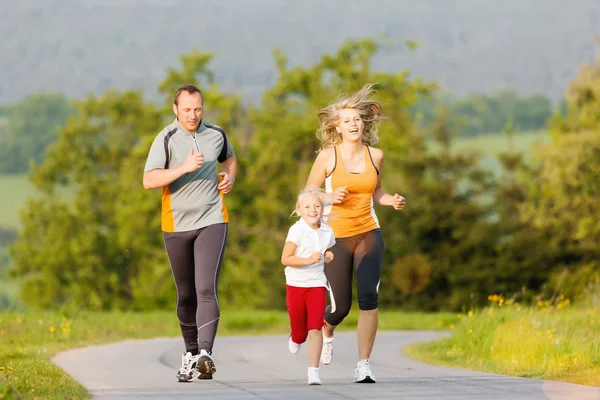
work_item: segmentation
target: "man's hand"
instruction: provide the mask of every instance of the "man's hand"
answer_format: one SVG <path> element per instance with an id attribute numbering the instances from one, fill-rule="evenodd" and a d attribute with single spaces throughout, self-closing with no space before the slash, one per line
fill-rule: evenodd
<path id="1" fill-rule="evenodd" d="M 233 184 L 233 180 L 232 180 L 230 175 L 226 172 L 222 172 L 220 173 L 219 174 L 219 179 L 220 181 L 218 185 L 217 189 L 225 194 L 226 194 L 230 192 L 232 188 Z"/>
<path id="2" fill-rule="evenodd" d="M 192 148 L 189 155 L 181 165 L 182 170 L 186 173 L 192 172 L 198 169 L 202 166 L 203 162 L 203 153 L 195 153 L 194 149 Z"/>

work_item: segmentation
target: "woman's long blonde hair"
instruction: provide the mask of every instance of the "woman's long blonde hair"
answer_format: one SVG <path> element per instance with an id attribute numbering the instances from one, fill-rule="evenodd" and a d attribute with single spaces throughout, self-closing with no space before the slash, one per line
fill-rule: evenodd
<path id="1" fill-rule="evenodd" d="M 326 107 L 321 109 L 317 114 L 321 122 L 321 126 L 317 131 L 317 137 L 321 140 L 323 149 L 341 143 L 342 138 L 335 128 L 339 125 L 339 115 L 341 110 L 346 109 L 356 109 L 358 112 L 364 124 L 362 138 L 362 142 L 369 145 L 374 145 L 379 141 L 378 132 L 380 122 L 382 118 L 381 114 L 382 108 L 380 103 L 372 99 L 376 91 L 372 89 L 375 83 L 370 83 L 363 86 L 363 88 L 350 97 L 342 95 L 335 99 L 331 104 Z"/>

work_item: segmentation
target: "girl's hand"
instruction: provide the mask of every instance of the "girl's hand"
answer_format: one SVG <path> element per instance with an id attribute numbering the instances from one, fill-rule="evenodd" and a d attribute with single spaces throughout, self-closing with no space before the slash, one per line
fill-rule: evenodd
<path id="1" fill-rule="evenodd" d="M 396 194 L 393 195 L 392 205 L 395 210 L 402 210 L 405 206 L 405 198 L 396 193 Z"/>
<path id="2" fill-rule="evenodd" d="M 328 250 L 324 254 L 324 259 L 326 263 L 330 263 L 334 258 L 334 256 L 332 252 Z"/>
<path id="3" fill-rule="evenodd" d="M 309 265 L 311 265 L 321 261 L 322 254 L 319 252 L 314 252 L 308 259 L 310 263 Z"/>

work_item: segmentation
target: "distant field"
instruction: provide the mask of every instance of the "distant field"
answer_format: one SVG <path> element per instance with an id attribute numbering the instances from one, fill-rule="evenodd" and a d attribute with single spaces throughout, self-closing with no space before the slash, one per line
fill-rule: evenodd
<path id="1" fill-rule="evenodd" d="M 501 165 L 495 155 L 505 151 L 514 151 L 525 155 L 525 159 L 529 159 L 537 145 L 548 143 L 550 139 L 546 131 L 537 131 L 535 132 L 525 132 L 517 134 L 509 141 L 507 137 L 501 134 L 484 135 L 471 138 L 462 138 L 456 139 L 455 150 L 460 151 L 474 150 L 482 153 L 482 165 L 498 174 L 501 173 Z"/>
<path id="2" fill-rule="evenodd" d="M 471 138 L 456 138 L 455 145 L 456 150 L 475 150 L 480 151 L 486 156 L 494 156 L 500 152 L 510 150 L 528 154 L 536 145 L 548 143 L 549 137 L 546 131 L 534 131 L 532 132 L 523 132 L 514 135 L 511 141 L 503 134 L 484 135 Z"/>
<path id="3" fill-rule="evenodd" d="M 25 204 L 27 198 L 37 193 L 29 182 L 26 175 L 0 175 L 0 227 L 15 229 L 19 227 L 19 222 L 18 211 L 21 206 Z"/>

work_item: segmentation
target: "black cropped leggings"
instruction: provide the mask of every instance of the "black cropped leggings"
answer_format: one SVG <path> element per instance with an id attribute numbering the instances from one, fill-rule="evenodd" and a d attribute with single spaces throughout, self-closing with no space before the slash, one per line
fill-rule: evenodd
<path id="1" fill-rule="evenodd" d="M 359 235 L 343 238 L 336 238 L 336 243 L 332 249 L 334 256 L 332 262 L 326 264 L 324 269 L 331 291 L 330 299 L 331 303 L 326 310 L 325 320 L 329 325 L 339 325 L 349 313 L 352 303 L 352 288 L 353 272 L 356 271 L 358 304 L 360 310 L 373 310 L 378 308 L 378 293 L 382 270 L 384 247 L 383 237 L 380 228 Z"/>

